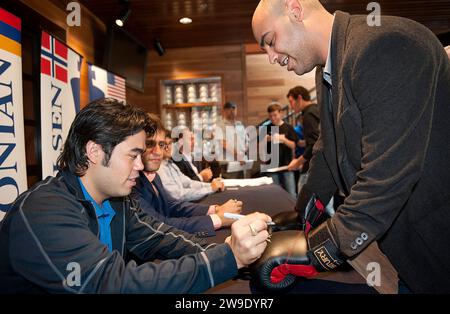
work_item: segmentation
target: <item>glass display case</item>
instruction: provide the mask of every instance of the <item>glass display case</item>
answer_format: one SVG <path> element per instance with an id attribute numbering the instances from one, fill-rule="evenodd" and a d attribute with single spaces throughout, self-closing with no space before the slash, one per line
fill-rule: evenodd
<path id="1" fill-rule="evenodd" d="M 223 101 L 222 96 L 223 94 L 221 77 L 204 77 L 200 78 L 178 79 L 161 80 L 161 100 L 160 100 L 163 122 L 166 128 L 170 130 L 177 126 L 189 127 L 192 131 L 199 130 L 203 130 L 215 127 L 220 112 L 219 111 Z"/>
<path id="2" fill-rule="evenodd" d="M 208 152 L 212 146 L 212 135 L 220 116 L 220 109 L 224 100 L 223 98 L 224 94 L 221 76 L 212 76 L 210 77 L 189 78 L 181 79 L 169 79 L 160 81 L 160 96 L 161 114 L 164 125 L 166 129 L 171 130 L 176 127 L 187 127 L 202 140 L 203 151 Z"/>

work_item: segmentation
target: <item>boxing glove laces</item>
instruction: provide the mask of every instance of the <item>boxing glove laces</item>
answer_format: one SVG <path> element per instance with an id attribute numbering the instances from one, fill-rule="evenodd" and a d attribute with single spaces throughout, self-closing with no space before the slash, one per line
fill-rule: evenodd
<path id="1" fill-rule="evenodd" d="M 271 231 L 276 232 L 286 230 L 303 230 L 306 234 L 311 230 L 327 219 L 329 216 L 326 211 L 325 207 L 319 198 L 315 194 L 306 192 L 303 190 L 298 199 L 295 211 L 287 211 L 279 213 L 273 216 L 272 220 L 275 224 Z"/>

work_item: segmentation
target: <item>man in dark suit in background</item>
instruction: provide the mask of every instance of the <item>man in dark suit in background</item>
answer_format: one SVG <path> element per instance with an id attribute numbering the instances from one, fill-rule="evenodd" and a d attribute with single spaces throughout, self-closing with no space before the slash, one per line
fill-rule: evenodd
<path id="1" fill-rule="evenodd" d="M 403 18 L 382 16 L 380 26 L 368 26 L 367 16 L 354 16 L 338 11 L 333 15 L 326 11 L 318 0 L 262 0 L 255 11 L 252 24 L 255 37 L 269 57 L 270 64 L 278 63 L 299 76 L 317 67 L 316 80 L 321 117 L 321 134 L 314 148 L 314 155 L 310 161 L 309 177 L 299 196 L 297 209 L 301 215 L 311 194 L 315 194 L 325 205 L 337 189 L 346 196 L 334 216 L 306 235 L 308 243 L 307 259 L 296 259 L 319 271 L 334 269 L 344 262 L 363 256 L 366 250 L 376 242 L 395 268 L 402 287 L 414 292 L 450 292 L 450 255 L 448 247 L 450 236 L 450 148 L 450 63 L 443 47 L 431 31 L 416 22 Z"/>
<path id="2" fill-rule="evenodd" d="M 203 182 L 208 182 L 212 180 L 213 176 L 212 170 L 210 168 L 206 168 L 199 171 L 197 167 L 192 159 L 192 154 L 194 151 L 194 134 L 188 129 L 183 129 L 178 135 L 176 146 L 179 154 L 181 158 L 174 158 L 174 163 L 178 166 L 182 173 L 189 177 L 190 179 Z M 188 148 L 185 147 L 186 144 Z"/>

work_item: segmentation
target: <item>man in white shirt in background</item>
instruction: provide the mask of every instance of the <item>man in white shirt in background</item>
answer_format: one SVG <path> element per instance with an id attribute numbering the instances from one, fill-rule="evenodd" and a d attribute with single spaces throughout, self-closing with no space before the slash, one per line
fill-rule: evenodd
<path id="1" fill-rule="evenodd" d="M 173 147 L 172 143 L 171 132 L 167 131 L 165 133 L 165 139 L 166 147 L 163 153 L 163 159 L 160 167 L 157 172 L 161 178 L 165 189 L 175 199 L 186 201 L 195 201 L 200 199 L 215 192 L 222 191 L 224 190 L 224 183 L 218 178 L 214 179 L 209 183 L 193 180 L 183 174 L 176 164 L 174 162 L 172 158 Z"/>
<path id="2" fill-rule="evenodd" d="M 223 147 L 222 153 L 218 160 L 221 166 L 221 173 L 224 178 L 233 179 L 239 179 L 244 178 L 244 171 L 234 171 L 229 172 L 228 169 L 229 162 L 238 161 L 243 165 L 247 157 L 247 153 L 249 141 L 249 137 L 242 122 L 237 120 L 236 121 L 237 111 L 237 105 L 233 102 L 226 102 L 223 107 L 222 112 L 222 117 L 218 121 L 215 134 L 215 138 L 219 143 L 218 147 Z M 216 151 L 216 156 L 218 155 Z"/>

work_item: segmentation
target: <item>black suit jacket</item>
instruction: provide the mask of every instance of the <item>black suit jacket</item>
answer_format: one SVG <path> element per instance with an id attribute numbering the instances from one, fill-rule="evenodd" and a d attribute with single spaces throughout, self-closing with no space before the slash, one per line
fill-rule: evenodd
<path id="1" fill-rule="evenodd" d="M 174 163 L 179 167 L 180 171 L 192 180 L 201 181 L 200 179 L 193 169 L 189 162 L 184 159 L 184 156 L 181 157 L 183 158 L 179 161 L 175 161 L 174 159 Z"/>
<path id="2" fill-rule="evenodd" d="M 211 217 L 207 213 L 210 206 L 177 200 L 171 197 L 164 188 L 162 181 L 157 173 L 153 183 L 159 194 L 157 195 L 151 184 L 141 171 L 137 183 L 133 190 L 132 196 L 139 204 L 142 209 L 151 216 L 160 221 L 177 228 L 196 235 L 198 237 L 205 237 L 216 235 Z"/>
<path id="3" fill-rule="evenodd" d="M 450 112 L 450 62 L 438 40 L 427 28 L 413 21 L 395 17 L 382 17 L 380 27 L 368 27 L 365 16 L 353 16 L 337 11 L 333 25 L 331 50 L 332 72 L 332 107 L 328 108 L 329 94 L 322 76 L 322 68 L 318 68 L 316 76 L 318 99 L 321 109 L 321 134 L 314 148 L 314 155 L 311 160 L 309 180 L 304 188 L 317 193 L 325 203 L 338 188 L 347 197 L 331 220 L 334 227 L 332 231 L 342 252 L 349 258 L 356 256 L 373 241 L 378 241 L 380 247 L 396 268 L 400 276 L 414 292 L 450 292 Z"/>
<path id="4" fill-rule="evenodd" d="M 317 104 L 312 104 L 305 108 L 302 113 L 303 117 L 303 130 L 304 138 L 306 143 L 305 150 L 303 156 L 306 160 L 302 168 L 302 173 L 306 173 L 309 168 L 309 161 L 312 157 L 313 147 L 318 138 L 320 133 L 319 129 L 320 123 L 319 110 Z"/>

